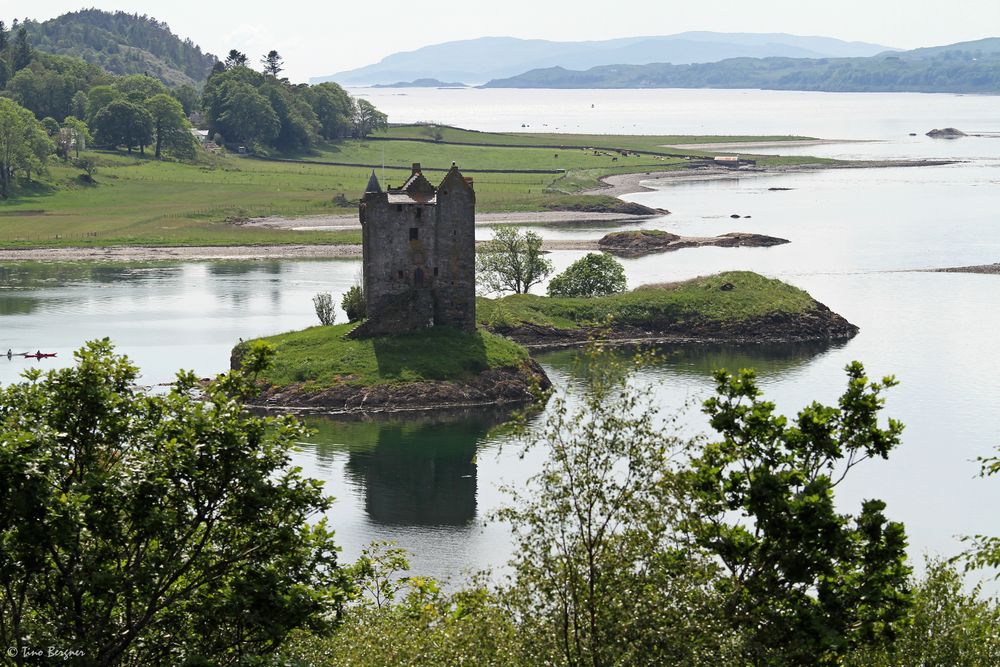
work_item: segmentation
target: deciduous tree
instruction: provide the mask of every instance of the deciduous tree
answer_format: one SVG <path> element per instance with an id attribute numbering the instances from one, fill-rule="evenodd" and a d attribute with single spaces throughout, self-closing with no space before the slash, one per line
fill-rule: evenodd
<path id="1" fill-rule="evenodd" d="M 202 389 L 194 373 L 182 372 L 169 392 L 152 396 L 137 388 L 138 370 L 104 341 L 90 343 L 77 353 L 74 367 L 48 372 L 28 371 L 26 380 L 0 389 L 0 465 L 5 473 L 0 498 L 0 640 L 18 665 L 33 662 L 30 650 L 75 651 L 80 665 L 245 664 L 278 648 L 292 629 L 309 624 L 326 625 L 338 609 L 348 584 L 338 568 L 330 532 L 316 518 L 330 506 L 319 482 L 306 478 L 290 462 L 289 455 L 304 428 L 292 418 L 260 418 L 245 413 L 241 400 L 268 359 L 268 350 L 254 347 L 244 359 L 244 372 L 229 373 Z"/>
<path id="2" fill-rule="evenodd" d="M 111 146 L 124 145 L 130 154 L 136 146 L 143 154 L 145 146 L 151 143 L 153 132 L 153 121 L 149 112 L 142 106 L 123 99 L 117 99 L 106 106 L 94 117 L 93 126 L 97 142 Z"/>
<path id="3" fill-rule="evenodd" d="M 899 444 L 902 425 L 891 418 L 883 429 L 878 420 L 886 389 L 897 384 L 892 377 L 870 383 L 859 362 L 847 366 L 848 386 L 835 408 L 814 403 L 801 410 L 792 424 L 776 413 L 774 403 L 763 400 L 753 372 L 716 373 L 717 395 L 706 402 L 704 410 L 722 439 L 706 446 L 693 459 L 689 476 L 693 510 L 687 525 L 696 543 L 719 560 L 729 574 L 720 582 L 726 618 L 742 635 L 744 664 L 835 665 L 852 648 L 890 642 L 908 614 L 909 598 L 904 526 L 884 517 L 885 503 L 867 499 L 855 517 L 839 513 L 834 502 L 834 489 L 856 465 L 868 458 L 884 458 Z"/>
<path id="4" fill-rule="evenodd" d="M 193 153 L 193 138 L 190 132 L 190 125 L 184 113 L 180 102 L 168 94 L 161 93 L 149 98 L 144 105 L 152 120 L 152 131 L 155 148 L 155 158 L 160 159 L 164 149 L 170 150 L 181 157 L 191 157 Z"/>
<path id="5" fill-rule="evenodd" d="M 610 255 L 603 253 L 588 253 L 587 255 L 571 264 L 566 270 L 553 278 L 549 283 L 548 292 L 550 296 L 569 297 L 595 297 L 624 292 L 627 287 L 626 274 L 623 266 Z"/>
<path id="6" fill-rule="evenodd" d="M 483 244 L 478 248 L 476 260 L 477 280 L 488 292 L 512 292 L 516 294 L 527 293 L 531 287 L 539 283 L 553 271 L 552 263 L 542 256 L 542 238 L 532 231 L 521 232 L 516 227 L 503 225 L 493 228 L 493 238 Z"/>

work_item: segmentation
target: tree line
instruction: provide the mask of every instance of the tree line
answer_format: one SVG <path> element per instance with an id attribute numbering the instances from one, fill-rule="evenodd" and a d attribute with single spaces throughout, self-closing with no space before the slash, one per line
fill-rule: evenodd
<path id="1" fill-rule="evenodd" d="M 25 380 L 0 388 L 0 577 L 0 636 L 11 664 L 35 664 L 38 647 L 71 655 L 69 664 L 427 665 L 579 666 L 646 665 L 907 667 L 923 664 L 989 667 L 1000 661 L 1000 606 L 977 589 L 967 591 L 955 566 L 931 561 L 923 578 L 913 577 L 906 553 L 906 533 L 880 500 L 866 500 L 851 514 L 834 497 L 841 482 L 867 458 L 885 458 L 900 445 L 903 425 L 880 414 L 894 379 L 870 380 L 859 363 L 848 365 L 846 390 L 834 406 L 814 403 L 787 419 L 764 397 L 752 371 L 716 373 L 716 393 L 703 405 L 713 435 L 692 440 L 675 435 L 648 392 L 637 388 L 632 375 L 649 357 L 628 358 L 590 349 L 574 372 L 573 397 L 558 399 L 538 426 L 521 423 L 522 446 L 545 453 L 540 471 L 494 516 L 512 526 L 515 547 L 507 576 L 472 579 L 446 592 L 434 580 L 408 574 L 406 553 L 390 544 L 371 544 L 354 564 L 341 563 L 323 514 L 332 507 L 320 484 L 292 465 L 290 453 L 306 432 L 294 418 L 257 417 L 242 408 L 275 351 L 262 343 L 248 348 L 242 367 L 203 386 L 191 372 L 182 372 L 167 392 L 149 393 L 137 386 L 138 370 L 105 340 L 88 343 L 68 369 L 29 372 Z M 967 553 L 971 566 L 998 564 L 998 540 L 982 538 Z M 985 474 L 1000 472 L 996 457 L 983 460 Z"/>
<path id="2" fill-rule="evenodd" d="M 49 155 L 55 153 L 67 160 L 89 144 L 143 154 L 150 148 L 156 158 L 193 159 L 197 149 L 191 118 L 206 128 L 217 144 L 256 153 L 275 151 L 309 151 L 322 141 L 361 137 L 387 127 L 387 117 L 366 100 L 356 100 L 334 82 L 315 85 L 294 84 L 279 76 L 284 66 L 280 54 L 274 49 L 262 57 L 263 73 L 252 69 L 246 55 L 234 50 L 224 62 L 217 62 L 202 92 L 187 84 L 170 89 L 159 79 L 143 74 L 115 76 L 77 58 L 47 54 L 33 47 L 24 24 L 8 28 L 0 21 L 0 98 L 5 102 L 0 108 L 0 125 L 8 150 L 0 158 L 0 195 L 8 196 L 19 172 L 29 181 L 32 174 L 44 170 Z M 41 141 L 42 131 L 49 141 Z"/>

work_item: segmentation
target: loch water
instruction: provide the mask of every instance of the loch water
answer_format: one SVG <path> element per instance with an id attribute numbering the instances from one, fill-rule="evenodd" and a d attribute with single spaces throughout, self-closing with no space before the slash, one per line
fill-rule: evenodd
<path id="1" fill-rule="evenodd" d="M 624 261 L 630 285 L 677 280 L 728 269 L 754 270 L 799 286 L 862 329 L 856 339 L 838 345 L 665 348 L 659 362 L 636 373 L 633 382 L 650 388 L 665 414 L 688 407 L 680 422 L 686 435 L 705 432 L 706 424 L 696 405 L 712 392 L 712 369 L 756 367 L 767 395 L 789 414 L 812 400 L 834 402 L 844 386 L 843 367 L 851 360 L 863 361 L 872 376 L 895 374 L 901 384 L 890 392 L 886 413 L 906 423 L 903 444 L 889 459 L 862 464 L 837 492 L 843 511 L 855 510 L 863 498 L 884 498 L 891 516 L 906 523 L 912 556 L 956 554 L 962 534 L 1000 534 L 995 508 L 1000 504 L 1000 479 L 979 479 L 977 459 L 1000 446 L 1000 275 L 927 272 L 923 269 L 1000 262 L 1000 138 L 997 98 L 947 95 L 796 93 L 757 91 L 510 91 L 385 89 L 352 91 L 367 95 L 395 121 L 431 120 L 479 129 L 661 134 L 791 134 L 867 141 L 753 150 L 865 158 L 950 158 L 961 162 L 939 167 L 843 170 L 664 184 L 626 198 L 673 212 L 640 225 L 694 236 L 746 230 L 790 239 L 790 244 L 771 248 L 700 248 Z M 238 340 L 312 325 L 312 294 L 347 290 L 361 270 L 358 260 L 289 261 L 239 262 L 0 264 L 0 349 L 58 351 L 58 359 L 36 362 L 0 357 L 0 383 L 14 382 L 28 364 L 48 368 L 72 362 L 72 352 L 86 340 L 108 336 L 143 369 L 144 384 L 166 383 L 179 367 L 207 376 L 227 368 L 229 350 Z M 309 418 L 318 434 L 296 454 L 296 463 L 323 481 L 337 501 L 329 516 L 348 561 L 373 539 L 392 539 L 411 551 L 414 572 L 441 577 L 504 563 L 511 550 L 508 529 L 486 519 L 503 500 L 500 485 L 520 483 L 539 467 L 538 451 L 521 458 L 517 440 L 491 414 L 370 422 Z M 578 385 L 571 352 L 557 352 L 539 358 L 561 393 Z M 546 238 L 597 238 L 618 226 L 536 227 Z M 932 140 L 922 133 L 946 125 L 986 135 L 952 141 Z M 561 269 L 584 253 L 565 251 L 551 255 Z"/>

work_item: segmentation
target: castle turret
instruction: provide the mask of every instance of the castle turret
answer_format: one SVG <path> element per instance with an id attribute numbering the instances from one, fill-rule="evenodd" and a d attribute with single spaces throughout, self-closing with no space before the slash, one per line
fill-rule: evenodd
<path id="1" fill-rule="evenodd" d="M 431 326 L 448 326 L 465 330 L 475 330 L 475 195 L 471 179 L 464 178 L 454 164 L 437 189 L 424 177 L 420 164 L 414 163 L 410 176 L 401 188 L 383 191 L 374 173 L 370 177 L 359 211 L 363 232 L 363 267 L 367 322 L 356 330 L 356 335 L 376 335 L 412 331 Z"/>

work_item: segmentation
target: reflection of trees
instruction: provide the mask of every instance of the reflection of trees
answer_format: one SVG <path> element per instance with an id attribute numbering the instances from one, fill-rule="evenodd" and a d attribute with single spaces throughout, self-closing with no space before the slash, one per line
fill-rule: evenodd
<path id="1" fill-rule="evenodd" d="M 221 262 L 214 262 L 209 265 L 208 269 L 210 274 L 214 276 L 224 277 L 229 276 L 244 276 L 256 273 L 274 276 L 280 275 L 283 271 L 283 262 L 279 261 L 243 261 Z"/>
<path id="2" fill-rule="evenodd" d="M 37 308 L 39 304 L 39 300 L 34 298 L 17 296 L 0 296 L 0 316 L 5 315 L 24 315 L 33 313 Z"/>
<path id="3" fill-rule="evenodd" d="M 477 485 L 475 456 L 479 444 L 498 420 L 488 417 L 478 416 L 446 421 L 432 422 L 394 421 L 346 422 L 323 418 L 309 418 L 308 424 L 320 432 L 313 440 L 316 452 L 321 459 L 343 451 L 348 453 L 347 471 L 350 478 L 364 489 L 366 512 L 371 520 L 382 524 L 425 526 L 432 525 L 463 525 L 475 520 Z"/>
<path id="4" fill-rule="evenodd" d="M 174 264 L 146 264 L 72 263 L 63 264 L 26 262 L 4 266 L 0 266 L 0 284 L 8 288 L 23 289 L 42 287 L 64 286 L 69 284 L 90 282 L 102 284 L 156 280 L 179 273 L 181 266 Z"/>
<path id="5" fill-rule="evenodd" d="M 656 346 L 658 358 L 653 364 L 654 368 L 689 377 L 708 378 L 714 370 L 723 369 L 734 371 L 746 368 L 755 369 L 760 377 L 776 375 L 793 370 L 832 350 L 841 346 L 845 343 L 814 342 L 810 343 L 792 343 L 776 345 L 710 345 Z M 580 352 L 576 350 L 566 350 L 543 355 L 538 358 L 545 366 L 574 377 L 585 371 L 585 365 L 574 363 Z M 635 355 L 635 350 L 619 349 L 614 352 L 624 358 Z"/>

